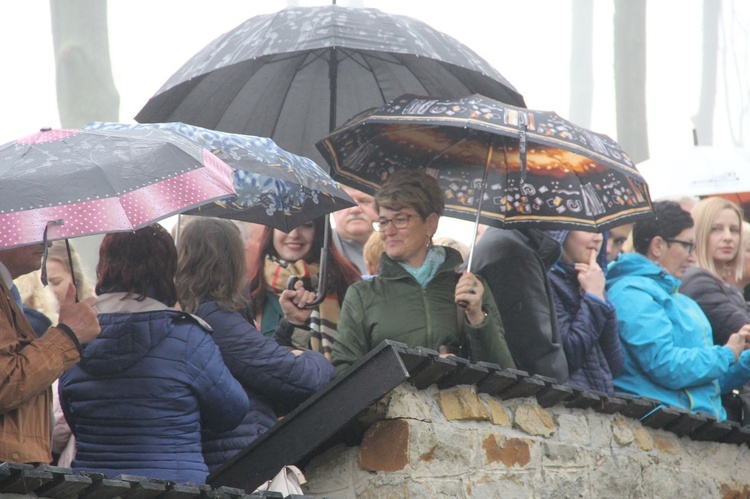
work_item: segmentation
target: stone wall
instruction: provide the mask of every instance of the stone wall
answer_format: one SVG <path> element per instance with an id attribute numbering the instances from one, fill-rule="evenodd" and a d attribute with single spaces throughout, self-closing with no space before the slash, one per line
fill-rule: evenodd
<path id="1" fill-rule="evenodd" d="M 618 498 L 750 498 L 750 454 L 747 445 L 695 441 L 669 432 L 645 427 L 637 420 L 559 405 L 543 410 L 533 398 L 502 400 L 477 393 L 473 387 L 464 385 L 448 390 L 437 390 L 434 386 L 422 391 L 403 383 L 374 407 L 375 416 L 359 447 L 336 446 L 313 459 L 306 468 L 308 494 L 333 498 L 412 497 L 541 498 L 545 497 Z"/>

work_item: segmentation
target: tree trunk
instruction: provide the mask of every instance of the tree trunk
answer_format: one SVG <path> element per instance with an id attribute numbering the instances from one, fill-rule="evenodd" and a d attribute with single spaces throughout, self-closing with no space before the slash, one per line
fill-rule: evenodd
<path id="1" fill-rule="evenodd" d="M 717 61 L 719 30 L 719 22 L 721 10 L 721 0 L 703 0 L 703 38 L 702 73 L 700 100 L 698 112 L 693 119 L 696 137 L 696 145 L 713 145 L 713 122 L 717 84 Z"/>
<path id="2" fill-rule="evenodd" d="M 614 23 L 614 71 L 615 79 L 617 138 L 619 143 L 629 154 L 633 162 L 637 163 L 649 158 L 646 92 L 646 0 L 615 0 Z"/>
<path id="3" fill-rule="evenodd" d="M 108 40 L 107 15 L 107 3 L 100 0 L 50 0 L 52 30 L 56 65 L 56 78 L 58 105 L 62 128 L 77 128 L 95 120 L 106 121 L 119 121 L 119 95 L 115 87 L 111 69 Z"/>
<path id="4" fill-rule="evenodd" d="M 594 85 L 593 74 L 593 32 L 594 4 L 593 0 L 572 0 L 572 7 L 571 47 L 570 70 L 570 100 L 569 119 L 580 126 L 591 129 L 591 120 L 592 114 Z"/>

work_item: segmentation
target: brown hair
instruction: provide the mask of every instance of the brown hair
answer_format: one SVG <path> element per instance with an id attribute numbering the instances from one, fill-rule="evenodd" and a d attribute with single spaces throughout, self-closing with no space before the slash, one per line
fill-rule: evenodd
<path id="1" fill-rule="evenodd" d="M 424 221 L 432 213 L 442 216 L 444 209 L 444 195 L 436 179 L 422 170 L 400 170 L 391 177 L 387 181 L 374 197 L 373 206 L 377 213 L 381 207 L 395 211 L 397 211 L 405 207 L 412 207 Z"/>
<path id="2" fill-rule="evenodd" d="M 250 291 L 251 305 L 256 316 L 263 311 L 266 299 L 265 293 L 267 285 L 264 278 L 265 259 L 267 255 L 279 257 L 273 245 L 273 227 L 266 227 L 261 237 L 261 250 L 253 259 L 253 264 L 249 271 L 248 287 Z M 348 286 L 355 282 L 361 280 L 361 275 L 355 267 L 339 253 L 333 243 L 329 244 L 330 257 L 328 263 L 328 288 L 335 293 L 341 305 Z M 319 217 L 313 220 L 314 228 L 314 236 L 310 250 L 303 260 L 308 263 L 319 263 L 324 236 L 325 217 Z"/>
<path id="3" fill-rule="evenodd" d="M 177 253 L 172 237 L 160 224 L 154 224 L 131 232 L 120 232 L 107 234 L 102 241 L 99 252 L 99 261 L 96 269 L 97 275 L 96 293 L 100 295 L 105 293 L 126 292 L 128 297 L 135 295 L 138 301 L 142 301 L 147 297 L 153 298 L 169 306 L 176 304 L 176 292 L 174 279 L 177 263 Z"/>
<path id="4" fill-rule="evenodd" d="M 228 309 L 243 310 L 248 306 L 247 300 L 241 295 L 246 273 L 244 249 L 239 228 L 233 223 L 227 220 L 204 217 L 199 217 L 189 222 L 180 235 L 177 272 L 175 280 L 181 306 L 187 312 L 195 312 L 203 300 L 209 299 L 217 302 L 221 306 Z"/>

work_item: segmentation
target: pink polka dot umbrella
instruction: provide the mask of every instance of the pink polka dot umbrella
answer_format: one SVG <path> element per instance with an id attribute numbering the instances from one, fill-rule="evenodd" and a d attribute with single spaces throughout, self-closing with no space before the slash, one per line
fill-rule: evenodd
<path id="1" fill-rule="evenodd" d="M 46 237 L 50 240 L 137 229 L 173 215 L 235 194 L 232 179 L 233 169 L 198 143 L 176 132 L 158 129 L 112 130 L 43 129 L 39 132 L 0 146 L 0 249 L 42 242 Z"/>

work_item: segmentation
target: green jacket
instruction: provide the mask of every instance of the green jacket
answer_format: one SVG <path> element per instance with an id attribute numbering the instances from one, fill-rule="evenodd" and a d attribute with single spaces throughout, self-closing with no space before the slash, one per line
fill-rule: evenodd
<path id="1" fill-rule="evenodd" d="M 463 263 L 460 254 L 452 248 L 446 248 L 446 260 L 424 289 L 404 268 L 383 253 L 381 257 L 381 274 L 369 280 L 357 282 L 349 287 L 343 303 L 333 353 L 333 363 L 338 375 L 384 340 L 388 339 L 404 343 L 411 347 L 421 346 L 436 350 L 443 344 L 455 352 L 461 340 L 457 331 L 459 324 L 467 341 L 472 362 L 485 361 L 496 363 L 503 367 L 514 367 L 513 361 L 505 340 L 501 319 L 488 286 L 484 285 L 482 310 L 488 315 L 479 326 L 472 326 L 462 313 L 459 321 L 457 307 L 454 301 L 455 286 L 460 276 L 455 270 Z"/>

